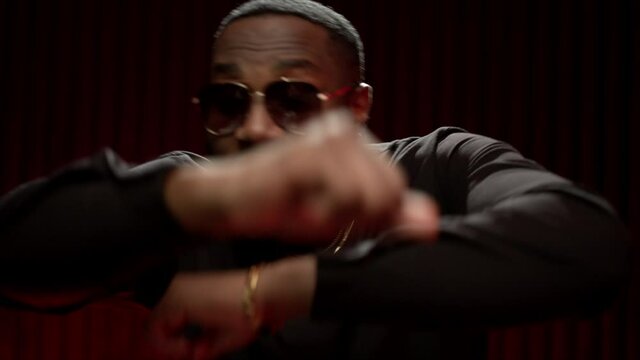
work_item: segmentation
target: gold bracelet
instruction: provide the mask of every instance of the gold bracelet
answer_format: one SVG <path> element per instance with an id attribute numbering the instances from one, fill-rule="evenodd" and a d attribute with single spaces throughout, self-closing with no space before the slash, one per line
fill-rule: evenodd
<path id="1" fill-rule="evenodd" d="M 253 329 L 255 330 L 259 329 L 262 324 L 262 314 L 259 314 L 256 308 L 256 292 L 261 270 L 264 264 L 258 264 L 250 267 L 247 274 L 243 295 L 242 302 L 243 311 Z"/>

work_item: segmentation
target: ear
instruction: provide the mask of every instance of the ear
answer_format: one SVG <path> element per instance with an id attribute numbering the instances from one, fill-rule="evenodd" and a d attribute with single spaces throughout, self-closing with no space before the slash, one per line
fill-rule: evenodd
<path id="1" fill-rule="evenodd" d="M 373 90 L 371 86 L 363 82 L 361 82 L 355 87 L 352 95 L 350 101 L 350 108 L 353 113 L 356 120 L 359 124 L 365 124 L 368 119 L 372 103 Z"/>

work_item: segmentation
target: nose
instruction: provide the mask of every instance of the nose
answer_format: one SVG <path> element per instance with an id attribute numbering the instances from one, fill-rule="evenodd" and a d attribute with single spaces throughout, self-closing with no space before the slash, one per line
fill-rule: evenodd
<path id="1" fill-rule="evenodd" d="M 260 94 L 254 94 L 251 106 L 242 125 L 237 128 L 234 134 L 237 139 L 243 141 L 255 144 L 275 139 L 285 134 L 284 130 L 274 122 L 267 110 L 264 100 L 264 96 Z"/>

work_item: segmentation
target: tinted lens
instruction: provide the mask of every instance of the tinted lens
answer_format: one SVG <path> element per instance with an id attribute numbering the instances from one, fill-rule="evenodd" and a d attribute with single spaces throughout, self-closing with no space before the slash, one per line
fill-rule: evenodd
<path id="1" fill-rule="evenodd" d="M 240 84 L 230 83 L 221 83 L 208 85 L 200 94 L 199 99 L 202 112 L 206 127 L 210 130 L 218 134 L 224 134 L 232 132 L 243 120 L 247 112 L 251 102 L 251 97 L 247 88 Z"/>
<path id="2" fill-rule="evenodd" d="M 319 90 L 312 84 L 303 82 L 295 82 L 279 81 L 270 85 L 265 91 L 266 102 L 268 111 L 274 120 L 282 127 L 290 131 L 296 131 L 313 115 L 319 112 L 322 108 L 322 102 L 318 97 Z"/>

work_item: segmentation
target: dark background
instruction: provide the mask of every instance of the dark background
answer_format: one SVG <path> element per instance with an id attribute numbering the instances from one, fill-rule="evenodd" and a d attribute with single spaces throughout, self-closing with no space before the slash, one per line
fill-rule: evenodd
<path id="1" fill-rule="evenodd" d="M 638 92 L 638 1 L 614 0 L 430 1 L 419 3 L 408 0 L 382 1 L 326 1 L 348 17 L 361 32 L 367 53 L 367 80 L 374 88 L 374 105 L 370 128 L 383 140 L 427 133 L 440 126 L 454 125 L 507 141 L 544 166 L 604 195 L 617 209 L 629 227 L 633 244 L 638 242 L 640 215 L 639 177 L 638 172 L 640 145 L 631 136 L 639 131 L 640 99 Z M 207 81 L 211 36 L 217 23 L 238 1 L 201 0 L 117 1 L 72 1 L 0 0 L 0 188 L 3 193 L 21 182 L 43 175 L 65 164 L 109 145 L 128 161 L 141 162 L 173 149 L 204 152 L 203 133 L 189 98 Z M 97 304 L 67 316 L 39 315 L 0 310 L 0 359 L 152 359 L 141 336 L 146 312 L 136 306 L 115 300 Z M 510 359 L 639 359 L 639 281 L 635 275 L 628 290 L 602 315 L 582 320 L 558 320 L 492 331 L 488 341 L 491 360 Z"/>

